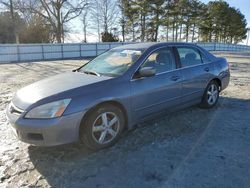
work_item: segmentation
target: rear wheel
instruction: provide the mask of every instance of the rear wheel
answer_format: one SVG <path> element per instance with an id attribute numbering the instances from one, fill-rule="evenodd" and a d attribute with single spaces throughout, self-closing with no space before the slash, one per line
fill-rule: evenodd
<path id="1" fill-rule="evenodd" d="M 117 107 L 113 105 L 105 105 L 98 107 L 89 113 L 89 115 L 86 120 L 83 124 L 80 131 L 80 138 L 84 143 L 85 145 L 94 150 L 98 150 L 113 145 L 119 138 L 119 137 L 123 130 L 125 125 L 125 119 L 123 113 L 120 108 Z"/>
<path id="2" fill-rule="evenodd" d="M 208 85 L 203 95 L 202 101 L 200 105 L 200 107 L 205 108 L 210 108 L 214 106 L 215 106 L 218 101 L 219 97 L 219 86 L 217 82 L 215 81 L 211 81 Z"/>

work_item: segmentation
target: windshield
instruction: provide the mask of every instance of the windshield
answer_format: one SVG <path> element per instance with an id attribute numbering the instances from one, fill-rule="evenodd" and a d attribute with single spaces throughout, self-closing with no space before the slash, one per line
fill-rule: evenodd
<path id="1" fill-rule="evenodd" d="M 98 56 L 78 70 L 81 72 L 84 72 L 88 74 L 102 75 L 114 77 L 124 74 L 132 64 L 136 62 L 136 61 L 141 55 L 143 51 L 142 49 L 114 49 L 106 52 Z"/>

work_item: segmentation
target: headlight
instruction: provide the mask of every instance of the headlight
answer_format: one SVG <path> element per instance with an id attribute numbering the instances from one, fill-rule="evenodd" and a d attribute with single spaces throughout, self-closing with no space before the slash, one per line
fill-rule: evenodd
<path id="1" fill-rule="evenodd" d="M 64 112 L 69 103 L 70 103 L 71 99 L 64 99 L 62 100 L 61 100 L 45 104 L 34 108 L 29 111 L 25 116 L 25 118 L 51 118 L 60 117 Z"/>

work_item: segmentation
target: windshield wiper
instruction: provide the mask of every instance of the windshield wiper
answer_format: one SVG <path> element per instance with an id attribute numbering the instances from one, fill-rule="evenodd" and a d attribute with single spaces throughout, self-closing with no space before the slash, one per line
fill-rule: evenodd
<path id="1" fill-rule="evenodd" d="M 102 76 L 98 73 L 93 71 L 82 71 L 86 74 L 89 74 L 99 76 L 99 77 Z"/>

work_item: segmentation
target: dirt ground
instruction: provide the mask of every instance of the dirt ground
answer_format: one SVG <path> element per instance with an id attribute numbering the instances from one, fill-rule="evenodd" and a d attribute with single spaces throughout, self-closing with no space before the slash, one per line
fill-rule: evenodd
<path id="1" fill-rule="evenodd" d="M 17 140 L 12 133 L 10 126 L 6 121 L 4 110 L 16 90 L 37 80 L 78 67 L 83 62 L 73 61 L 64 61 L 6 64 L 0 64 L 0 176 L 0 187 L 85 187 L 89 188 L 96 187 L 131 187 L 193 187 L 227 187 L 250 187 L 250 57 L 250 53 L 221 53 L 216 55 L 226 57 L 230 63 L 231 71 L 231 79 L 230 86 L 222 93 L 218 104 L 214 109 L 206 110 L 193 107 L 142 124 L 135 130 L 125 133 L 115 146 L 98 152 L 92 152 L 82 146 L 78 143 L 48 148 L 31 146 Z"/>

